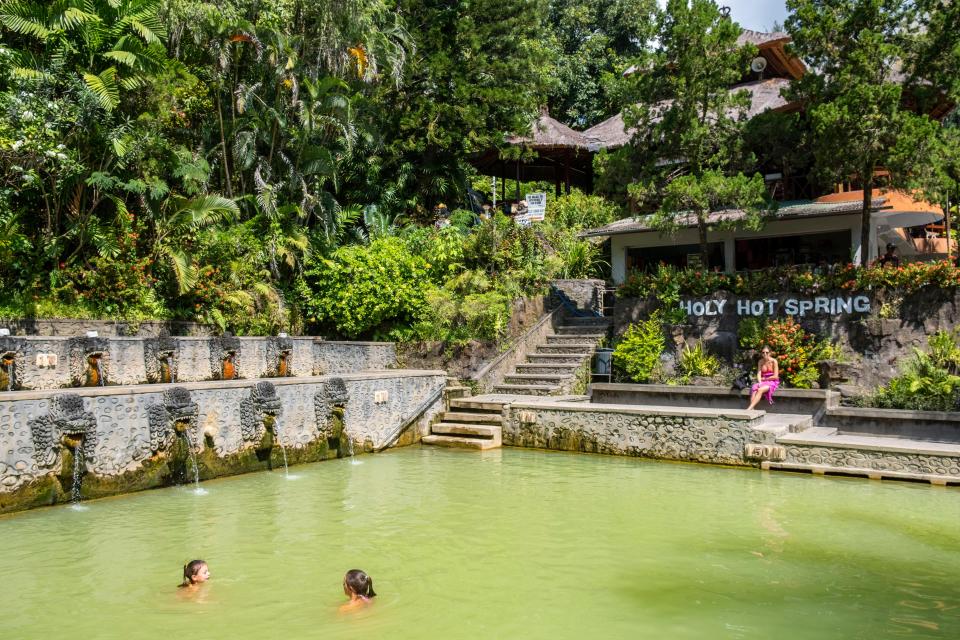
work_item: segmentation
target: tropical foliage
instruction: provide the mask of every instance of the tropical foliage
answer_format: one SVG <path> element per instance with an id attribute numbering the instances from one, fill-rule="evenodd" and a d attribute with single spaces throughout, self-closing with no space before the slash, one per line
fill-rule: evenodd
<path id="1" fill-rule="evenodd" d="M 927 352 L 915 348 L 913 356 L 902 365 L 901 374 L 863 400 L 863 404 L 874 407 L 934 411 L 957 411 L 960 407 L 960 336 L 955 333 L 941 331 L 929 338 Z"/>
<path id="2" fill-rule="evenodd" d="M 647 319 L 631 325 L 618 342 L 612 354 L 614 365 L 628 377 L 629 381 L 643 383 L 656 378 L 660 373 L 660 359 L 666 348 L 666 341 L 663 330 L 663 319 L 661 313 L 657 311 L 650 315 Z"/>

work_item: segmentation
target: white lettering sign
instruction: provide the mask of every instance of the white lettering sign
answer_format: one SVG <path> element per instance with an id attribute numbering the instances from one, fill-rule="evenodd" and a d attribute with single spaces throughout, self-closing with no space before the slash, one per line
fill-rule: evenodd
<path id="1" fill-rule="evenodd" d="M 771 298 L 765 299 L 737 299 L 734 308 L 737 316 L 773 316 L 779 313 L 790 316 L 827 315 L 836 315 L 856 313 L 869 313 L 871 309 L 870 298 L 864 295 L 843 297 L 817 297 L 810 299 L 788 298 L 781 300 Z M 722 315 L 728 300 L 682 300 L 680 306 L 688 316 L 713 316 Z"/>
<path id="2" fill-rule="evenodd" d="M 546 204 L 548 195 L 544 192 L 538 192 L 536 193 L 528 193 L 525 197 L 527 205 L 527 214 L 526 218 L 528 222 L 543 221 L 545 217 Z"/>

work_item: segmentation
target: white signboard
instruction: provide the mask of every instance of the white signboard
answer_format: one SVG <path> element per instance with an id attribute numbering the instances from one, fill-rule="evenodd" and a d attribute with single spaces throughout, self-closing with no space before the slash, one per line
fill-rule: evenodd
<path id="1" fill-rule="evenodd" d="M 527 210 L 526 220 L 530 222 L 543 221 L 545 217 L 547 194 L 544 192 L 526 194 Z"/>

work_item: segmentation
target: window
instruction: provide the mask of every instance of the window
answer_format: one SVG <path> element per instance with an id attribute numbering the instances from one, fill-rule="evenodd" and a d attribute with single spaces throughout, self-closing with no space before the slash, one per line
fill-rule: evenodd
<path id="1" fill-rule="evenodd" d="M 627 248 L 626 257 L 626 271 L 654 271 L 660 263 L 680 268 L 700 266 L 700 244 L 688 244 L 686 245 L 664 246 L 644 248 Z M 709 244 L 710 268 L 724 268 L 724 259 L 723 244 L 715 242 Z"/>
<path id="2" fill-rule="evenodd" d="M 740 239 L 735 242 L 735 269 L 740 270 L 748 270 L 761 269 L 778 266 L 804 264 L 812 265 L 845 263 L 850 261 L 851 241 L 851 231 L 845 230 L 836 232 L 751 239 Z"/>

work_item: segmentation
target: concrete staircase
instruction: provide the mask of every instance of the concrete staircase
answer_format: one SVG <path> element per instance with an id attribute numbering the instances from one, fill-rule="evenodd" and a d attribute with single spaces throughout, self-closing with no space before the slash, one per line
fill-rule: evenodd
<path id="1" fill-rule="evenodd" d="M 449 401 L 450 409 L 442 414 L 440 421 L 431 427 L 431 434 L 422 438 L 422 444 L 482 450 L 498 448 L 502 445 L 502 416 L 503 402 L 494 402 L 478 401 L 467 398 L 456 398 Z"/>
<path id="2" fill-rule="evenodd" d="M 578 370 L 585 366 L 590 367 L 589 362 L 599 341 L 607 336 L 610 326 L 610 320 L 600 317 L 566 317 L 553 335 L 546 336 L 545 341 L 537 346 L 534 353 L 528 354 L 527 362 L 517 365 L 514 374 L 505 376 L 502 383 L 494 387 L 494 393 L 546 396 L 569 393 L 576 382 Z"/>

